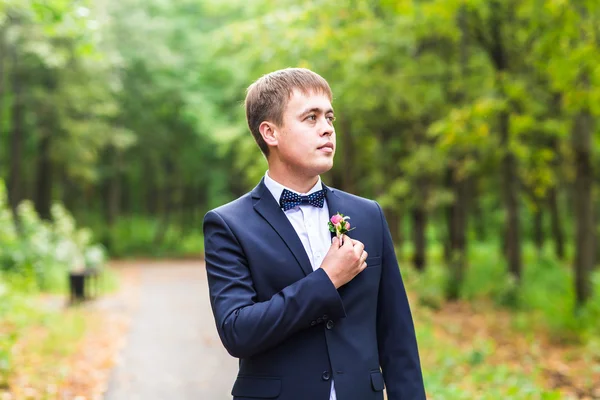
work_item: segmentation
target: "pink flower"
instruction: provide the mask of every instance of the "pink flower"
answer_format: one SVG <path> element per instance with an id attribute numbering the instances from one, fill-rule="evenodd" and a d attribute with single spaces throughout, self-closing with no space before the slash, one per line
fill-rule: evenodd
<path id="1" fill-rule="evenodd" d="M 350 229 L 351 224 L 345 220 L 351 219 L 349 216 L 345 216 L 338 212 L 336 215 L 332 216 L 328 224 L 330 232 L 335 233 L 338 238 L 350 231 L 355 228 Z"/>
<path id="2" fill-rule="evenodd" d="M 343 218 L 341 215 L 337 214 L 331 217 L 331 222 L 332 224 L 337 226 L 341 226 L 340 224 L 343 219 Z"/>

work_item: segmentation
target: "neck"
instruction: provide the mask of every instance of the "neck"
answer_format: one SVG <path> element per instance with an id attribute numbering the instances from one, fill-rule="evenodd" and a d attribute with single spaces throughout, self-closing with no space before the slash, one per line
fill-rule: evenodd
<path id="1" fill-rule="evenodd" d="M 317 183 L 319 176 L 308 176 L 298 173 L 290 171 L 288 168 L 278 167 L 274 165 L 269 165 L 268 173 L 271 178 L 280 184 L 299 193 L 306 193 Z"/>

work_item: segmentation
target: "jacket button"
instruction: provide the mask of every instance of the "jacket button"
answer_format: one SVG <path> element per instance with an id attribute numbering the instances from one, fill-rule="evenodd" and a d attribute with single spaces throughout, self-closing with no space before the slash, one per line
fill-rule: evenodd
<path id="1" fill-rule="evenodd" d="M 316 321 L 313 320 L 312 322 L 311 320 L 311 324 L 309 325 L 314 326 L 316 325 Z"/>
<path id="2" fill-rule="evenodd" d="M 322 318 L 318 317 L 320 318 L 317 318 L 316 322 L 317 320 L 317 323 L 319 323 L 323 322 Z"/>
<path id="3" fill-rule="evenodd" d="M 334 321 L 332 320 L 328 320 L 326 326 L 327 329 L 330 330 L 334 327 Z"/>
<path id="4" fill-rule="evenodd" d="M 324 371 L 322 375 L 322 378 L 324 381 L 328 381 L 330 379 L 330 375 L 328 371 Z"/>

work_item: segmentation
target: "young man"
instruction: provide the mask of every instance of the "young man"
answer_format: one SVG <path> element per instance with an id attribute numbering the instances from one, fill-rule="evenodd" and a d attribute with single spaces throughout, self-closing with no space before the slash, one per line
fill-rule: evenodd
<path id="1" fill-rule="evenodd" d="M 336 143 L 331 91 L 327 82 L 314 72 L 305 69 L 289 68 L 265 75 L 249 87 L 245 104 L 249 128 L 268 162 L 268 170 L 262 180 L 251 192 L 232 202 L 207 213 L 204 220 L 205 254 L 211 302 L 218 332 L 225 347 L 231 355 L 240 359 L 239 373 L 232 390 L 233 399 L 328 400 L 383 400 L 384 381 L 389 400 L 426 399 L 412 318 L 388 227 L 380 206 L 375 202 L 328 187 L 321 182 L 320 174 L 332 169 Z M 354 229 L 339 239 L 330 233 L 327 221 L 338 212 L 350 217 Z"/>

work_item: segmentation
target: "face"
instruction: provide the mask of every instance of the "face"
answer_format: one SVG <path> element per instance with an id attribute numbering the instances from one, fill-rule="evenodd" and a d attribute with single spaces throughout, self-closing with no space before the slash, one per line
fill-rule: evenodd
<path id="1" fill-rule="evenodd" d="M 281 126 L 273 126 L 272 136 L 270 145 L 275 146 L 270 150 L 276 161 L 283 164 L 285 168 L 292 173 L 307 177 L 313 177 L 326 172 L 332 168 L 336 143 L 335 131 L 333 126 L 334 114 L 329 98 L 324 94 L 313 93 L 307 96 L 298 91 L 294 91 L 283 114 L 283 122 Z"/>

